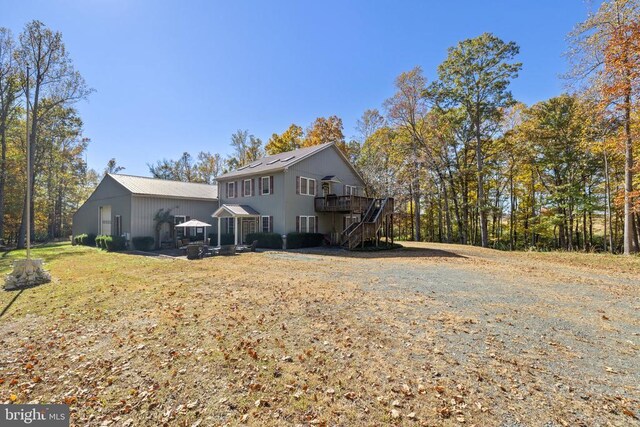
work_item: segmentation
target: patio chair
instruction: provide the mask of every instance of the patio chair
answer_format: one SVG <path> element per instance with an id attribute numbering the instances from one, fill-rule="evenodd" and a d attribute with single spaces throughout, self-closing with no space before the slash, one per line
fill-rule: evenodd
<path id="1" fill-rule="evenodd" d="M 254 240 L 251 245 L 246 245 L 238 246 L 237 248 L 237 252 L 243 253 L 246 252 L 255 252 L 258 242 L 257 240 Z"/>
<path id="2" fill-rule="evenodd" d="M 183 238 L 183 239 L 179 239 L 177 242 L 177 247 L 180 249 L 186 249 L 187 246 L 191 243 L 189 238 Z"/>
<path id="3" fill-rule="evenodd" d="M 187 255 L 187 259 L 193 260 L 194 259 L 199 259 L 203 258 L 204 253 L 202 245 L 195 244 L 191 244 L 186 247 Z"/>

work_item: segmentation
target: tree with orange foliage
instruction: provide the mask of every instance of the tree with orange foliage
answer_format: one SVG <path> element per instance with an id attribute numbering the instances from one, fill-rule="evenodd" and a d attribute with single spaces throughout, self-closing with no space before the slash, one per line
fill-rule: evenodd
<path id="1" fill-rule="evenodd" d="M 634 147 L 637 143 L 638 116 L 634 112 L 638 107 L 640 99 L 640 0 L 612 0 L 603 2 L 598 11 L 578 26 L 572 34 L 573 42 L 573 49 L 570 53 L 573 60 L 575 78 L 588 83 L 585 92 L 597 98 L 599 104 L 611 121 L 620 124 L 620 147 L 625 157 L 624 200 L 624 251 L 626 255 L 640 250 L 637 231 L 634 218 L 640 219 L 640 211 L 633 201 L 639 197 L 633 189 L 633 180 L 635 168 L 634 157 Z"/>

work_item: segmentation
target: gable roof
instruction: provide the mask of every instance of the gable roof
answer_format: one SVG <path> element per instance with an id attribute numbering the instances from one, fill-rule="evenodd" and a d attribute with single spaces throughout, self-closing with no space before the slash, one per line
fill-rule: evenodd
<path id="1" fill-rule="evenodd" d="M 188 199 L 217 200 L 217 185 L 166 180 L 154 178 L 120 174 L 106 174 L 130 192 L 135 195 L 155 196 L 162 197 Z"/>
<path id="2" fill-rule="evenodd" d="M 258 216 L 261 214 L 248 205 L 232 204 L 223 204 L 210 216 L 215 217 L 225 217 L 224 212 L 234 217 L 247 217 Z"/>
<path id="3" fill-rule="evenodd" d="M 217 177 L 217 180 L 223 180 L 233 178 L 253 175 L 263 173 L 268 173 L 283 170 L 323 150 L 333 146 L 335 147 L 335 143 L 327 143 L 303 148 L 264 157 L 239 168 L 236 170 Z M 341 151 L 336 146 L 336 150 L 340 153 L 345 161 L 354 171 L 358 177 L 362 178 Z"/>

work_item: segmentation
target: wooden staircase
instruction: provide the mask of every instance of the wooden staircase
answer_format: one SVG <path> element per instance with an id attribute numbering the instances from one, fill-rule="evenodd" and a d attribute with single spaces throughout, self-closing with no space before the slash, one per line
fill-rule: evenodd
<path id="1" fill-rule="evenodd" d="M 380 243 L 380 239 L 383 234 L 386 239 L 385 244 L 393 243 L 393 235 L 392 230 L 394 206 L 394 198 L 380 198 L 378 199 L 371 199 L 371 202 L 362 216 L 361 221 L 352 224 L 343 231 L 340 242 L 342 246 L 350 250 L 354 249 L 360 246 L 364 247 L 366 243 L 374 242 L 377 247 Z"/>

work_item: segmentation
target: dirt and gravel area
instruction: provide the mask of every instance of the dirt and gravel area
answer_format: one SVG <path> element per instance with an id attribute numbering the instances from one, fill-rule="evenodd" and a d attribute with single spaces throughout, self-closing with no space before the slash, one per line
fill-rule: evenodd
<path id="1" fill-rule="evenodd" d="M 152 426 L 267 425 L 372 425 L 547 426 L 640 425 L 640 259 L 605 255 L 553 253 L 508 253 L 454 245 L 406 244 L 406 248 L 387 252 L 361 253 L 319 249 L 287 252 L 273 251 L 197 261 L 105 253 L 89 248 L 61 246 L 43 252 L 55 282 L 20 293 L 1 293 L 0 303 L 6 310 L 0 318 L 0 402 L 66 402 L 72 407 L 74 425 Z M 0 260 L 2 271 L 8 270 L 10 257 Z"/>

